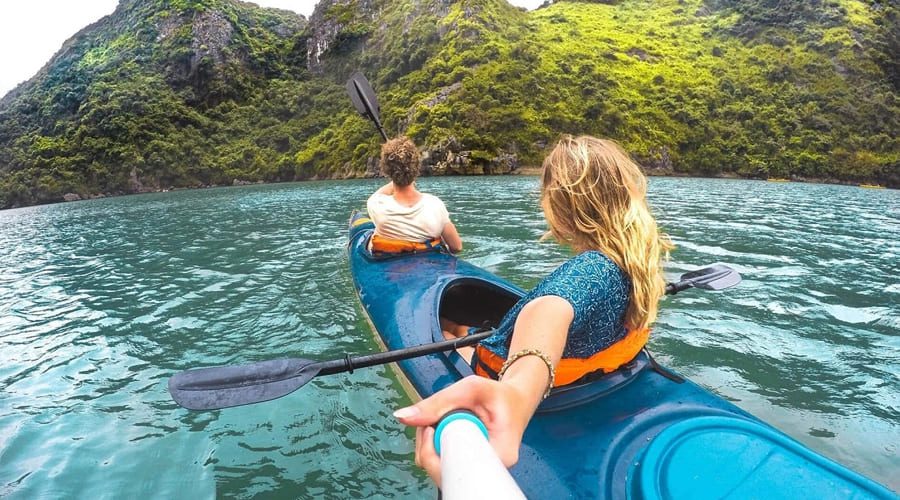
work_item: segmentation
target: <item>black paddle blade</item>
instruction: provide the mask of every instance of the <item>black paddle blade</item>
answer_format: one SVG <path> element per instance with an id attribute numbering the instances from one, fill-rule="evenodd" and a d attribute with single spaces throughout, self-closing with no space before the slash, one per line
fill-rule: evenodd
<path id="1" fill-rule="evenodd" d="M 669 283 L 666 287 L 666 294 L 673 295 L 685 289 L 693 287 L 702 289 L 715 291 L 731 287 L 741 282 L 741 275 L 729 267 L 721 264 L 718 264 L 690 272 L 682 275 L 680 281 L 676 283 Z"/>
<path id="2" fill-rule="evenodd" d="M 225 408 L 267 401 L 284 396 L 303 386 L 316 376 L 321 368 L 320 363 L 303 359 L 280 359 L 245 365 L 216 367 L 191 370 L 175 374 L 169 380 L 168 387 L 174 401 L 183 407 L 193 410 L 208 410 Z"/>
<path id="3" fill-rule="evenodd" d="M 366 78 L 362 73 L 357 72 L 347 82 L 346 87 L 352 103 L 356 109 L 360 114 L 376 121 L 380 120 L 380 107 L 375 92 Z"/>
<path id="4" fill-rule="evenodd" d="M 348 81 L 346 86 L 350 99 L 357 111 L 362 115 L 372 120 L 375 124 L 385 141 L 389 140 L 380 122 L 380 106 L 377 100 L 377 97 L 371 85 L 362 73 L 356 72 Z"/>
<path id="5" fill-rule="evenodd" d="M 681 276 L 682 280 L 690 281 L 694 287 L 709 290 L 721 290 L 735 285 L 741 282 L 741 275 L 727 266 L 719 264 L 685 274 Z"/>

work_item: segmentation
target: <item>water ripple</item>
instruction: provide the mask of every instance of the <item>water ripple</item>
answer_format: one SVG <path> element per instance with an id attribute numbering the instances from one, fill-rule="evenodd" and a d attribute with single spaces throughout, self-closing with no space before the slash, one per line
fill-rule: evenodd
<path id="1" fill-rule="evenodd" d="M 350 209 L 362 207 L 379 180 L 257 186 L 154 194 L 0 211 L 0 344 L 5 351 L 0 376 L 0 496 L 11 498 L 159 498 L 270 497 L 411 498 L 434 497 L 434 487 L 412 463 L 412 434 L 389 415 L 407 400 L 397 382 L 385 367 L 317 378 L 295 394 L 262 405 L 211 412 L 189 412 L 172 403 L 165 384 L 173 373 L 191 368 L 293 357 L 322 360 L 377 350 L 357 302 L 347 269 L 345 226 Z M 650 200 L 660 223 L 678 245 L 666 270 L 670 279 L 712 263 L 727 263 L 745 276 L 740 286 L 718 293 L 693 290 L 665 300 L 650 346 L 663 362 L 822 452 L 899 490 L 896 435 L 900 434 L 900 204 L 896 191 L 749 181 L 652 178 Z M 421 178 L 419 187 L 443 197 L 466 243 L 464 257 L 527 289 L 567 258 L 566 249 L 537 241 L 546 228 L 538 208 L 537 179 L 532 177 Z"/>

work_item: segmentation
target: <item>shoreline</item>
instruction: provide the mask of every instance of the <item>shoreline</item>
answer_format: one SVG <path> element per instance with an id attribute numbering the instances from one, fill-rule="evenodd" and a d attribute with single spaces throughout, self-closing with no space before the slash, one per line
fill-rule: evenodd
<path id="1" fill-rule="evenodd" d="M 874 184 L 866 182 L 843 181 L 835 179 L 821 178 L 808 178 L 797 176 L 791 176 L 787 178 L 761 177 L 744 177 L 739 175 L 727 173 L 709 176 L 698 175 L 689 173 L 671 172 L 646 169 L 642 169 L 644 173 L 647 177 L 672 177 L 687 178 L 710 179 L 731 179 L 785 183 L 826 184 L 875 189 L 900 189 L 900 186 L 894 187 L 884 184 Z M 521 167 L 513 171 L 503 175 L 540 175 L 541 167 Z"/>
<path id="2" fill-rule="evenodd" d="M 91 193 L 85 194 L 67 193 L 58 200 L 28 205 L 14 206 L 6 208 L 0 208 L 0 211 L 36 206 L 142 194 L 161 193 L 175 191 L 270 184 L 280 184 L 294 182 L 335 181 L 361 179 L 371 179 L 384 178 L 380 176 L 369 176 L 364 175 L 339 176 L 277 182 L 271 182 L 259 181 L 253 182 L 236 179 L 230 184 L 202 185 L 187 187 L 177 187 L 142 189 L 126 193 Z M 733 179 L 779 183 L 798 183 L 842 185 L 852 187 L 895 190 L 900 188 L 882 184 L 874 184 L 863 182 L 840 181 L 835 179 L 805 178 L 794 176 L 787 178 L 767 178 L 745 177 L 734 174 L 723 174 L 711 176 L 696 175 L 688 173 L 672 172 L 644 169 L 644 174 L 648 177 L 671 177 L 707 179 Z M 458 174 L 444 175 L 424 175 L 421 177 L 474 177 L 488 175 L 505 176 L 539 176 L 541 172 L 541 167 L 527 166 L 518 168 L 510 172 L 494 174 L 478 174 L 462 175 Z"/>

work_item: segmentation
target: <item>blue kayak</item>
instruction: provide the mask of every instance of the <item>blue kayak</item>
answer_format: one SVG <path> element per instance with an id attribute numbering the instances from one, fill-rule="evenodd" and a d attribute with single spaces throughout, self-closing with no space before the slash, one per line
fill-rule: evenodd
<path id="1" fill-rule="evenodd" d="M 898 495 L 875 482 L 815 452 L 734 405 L 661 366 L 644 350 L 631 362 L 615 372 L 554 389 L 551 395 L 541 404 L 524 435 L 518 463 L 510 471 L 528 499 L 792 499 L 900 499 Z M 496 326 L 524 291 L 489 272 L 446 253 L 436 251 L 377 258 L 365 248 L 374 226 L 367 219 L 354 211 L 349 228 L 349 265 L 359 299 L 385 349 L 397 350 L 444 340 L 438 322 L 442 315 L 462 324 Z M 426 397 L 474 372 L 455 352 L 423 356 L 398 362 L 400 379 L 415 400 Z"/>

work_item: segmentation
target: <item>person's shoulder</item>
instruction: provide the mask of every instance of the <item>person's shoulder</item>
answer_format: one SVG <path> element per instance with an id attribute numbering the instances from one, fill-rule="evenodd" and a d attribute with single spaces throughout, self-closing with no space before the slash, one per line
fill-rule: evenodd
<path id="1" fill-rule="evenodd" d="M 392 198 L 392 196 L 376 191 L 368 197 L 368 202 L 377 202 L 384 203 L 387 199 Z"/>
<path id="2" fill-rule="evenodd" d="M 444 206 L 444 202 L 438 196 L 428 193 L 422 192 L 422 202 L 430 205 L 439 206 Z"/>
<path id="3" fill-rule="evenodd" d="M 584 297 L 593 295 L 599 284 L 606 283 L 611 279 L 615 282 L 620 282 L 622 276 L 614 262 L 601 252 L 597 251 L 585 251 L 572 257 L 544 278 L 538 286 L 543 294 L 555 294 L 567 299 L 574 305 L 584 303 Z"/>
<path id="4" fill-rule="evenodd" d="M 617 266 L 612 260 L 602 252 L 595 250 L 590 250 L 580 253 L 568 261 L 575 264 L 606 267 L 611 266 Z"/>
<path id="5" fill-rule="evenodd" d="M 548 278 L 562 280 L 570 280 L 574 278 L 590 278 L 599 275 L 606 275 L 613 270 L 618 268 L 614 262 L 601 252 L 597 251 L 584 251 L 572 257 L 557 268 Z"/>
<path id="6" fill-rule="evenodd" d="M 627 275 L 622 270 L 614 261 L 602 252 L 593 250 L 583 252 L 566 262 L 570 266 L 571 272 L 592 276 L 596 278 L 618 276 L 619 279 L 625 279 Z"/>

